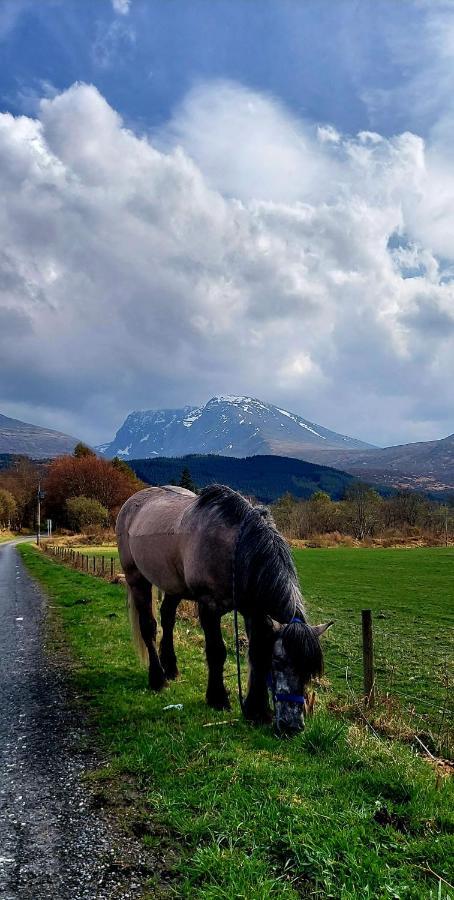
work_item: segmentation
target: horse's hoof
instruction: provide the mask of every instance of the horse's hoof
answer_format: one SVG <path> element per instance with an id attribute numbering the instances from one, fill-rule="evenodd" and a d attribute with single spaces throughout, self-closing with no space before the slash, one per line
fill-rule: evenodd
<path id="1" fill-rule="evenodd" d="M 231 706 L 229 698 L 227 692 L 225 694 L 209 695 L 207 693 L 206 700 L 207 704 L 212 708 L 216 710 L 230 710 Z"/>
<path id="2" fill-rule="evenodd" d="M 149 676 L 148 686 L 151 691 L 158 692 L 167 686 L 168 683 L 164 672 L 155 675 L 155 674 Z"/>
<path id="3" fill-rule="evenodd" d="M 179 674 L 179 670 L 176 667 L 172 669 L 165 669 L 166 678 L 169 680 L 174 680 L 178 678 Z"/>

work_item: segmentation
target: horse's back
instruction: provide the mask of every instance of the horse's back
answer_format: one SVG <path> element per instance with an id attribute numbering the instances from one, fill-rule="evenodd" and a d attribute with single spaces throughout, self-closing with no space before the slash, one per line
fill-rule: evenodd
<path id="1" fill-rule="evenodd" d="M 181 520 L 186 510 L 196 500 L 196 495 L 184 488 L 164 487 L 150 487 L 136 493 L 125 502 L 118 515 L 116 530 L 120 558 L 126 577 L 138 570 L 147 580 L 169 593 L 178 593 L 185 590 L 182 561 L 184 549 L 184 535 L 181 531 Z"/>

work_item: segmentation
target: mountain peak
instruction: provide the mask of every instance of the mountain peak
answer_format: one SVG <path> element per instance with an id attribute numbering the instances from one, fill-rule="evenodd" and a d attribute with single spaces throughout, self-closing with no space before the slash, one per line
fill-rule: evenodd
<path id="1" fill-rule="evenodd" d="M 179 456 L 192 453 L 211 453 L 235 457 L 243 457 L 261 454 L 284 455 L 305 459 L 305 453 L 317 449 L 346 449 L 361 450 L 371 447 L 365 442 L 331 431 L 296 414 L 249 396 L 215 395 L 202 407 L 187 406 L 177 409 L 167 409 L 136 411 L 129 415 L 109 445 L 98 448 L 99 452 L 109 457 L 117 455 L 123 458 L 149 458 L 155 456 Z"/>

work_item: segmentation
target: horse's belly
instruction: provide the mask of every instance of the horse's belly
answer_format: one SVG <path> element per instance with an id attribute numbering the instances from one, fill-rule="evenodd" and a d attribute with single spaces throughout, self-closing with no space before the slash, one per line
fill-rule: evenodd
<path id="1" fill-rule="evenodd" d="M 179 535 L 175 534 L 143 535 L 130 536 L 129 541 L 130 547 L 135 564 L 141 573 L 146 577 L 148 581 L 167 593 L 172 594 L 184 594 L 187 589 L 182 571 Z"/>

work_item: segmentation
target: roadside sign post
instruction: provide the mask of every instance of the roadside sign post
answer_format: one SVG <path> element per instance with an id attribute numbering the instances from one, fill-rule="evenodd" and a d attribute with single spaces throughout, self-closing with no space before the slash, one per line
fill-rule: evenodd
<path id="1" fill-rule="evenodd" d="M 41 500 L 43 500 L 45 496 L 44 492 L 41 489 L 41 482 L 38 483 L 37 498 L 37 544 L 39 547 L 41 539 Z"/>

